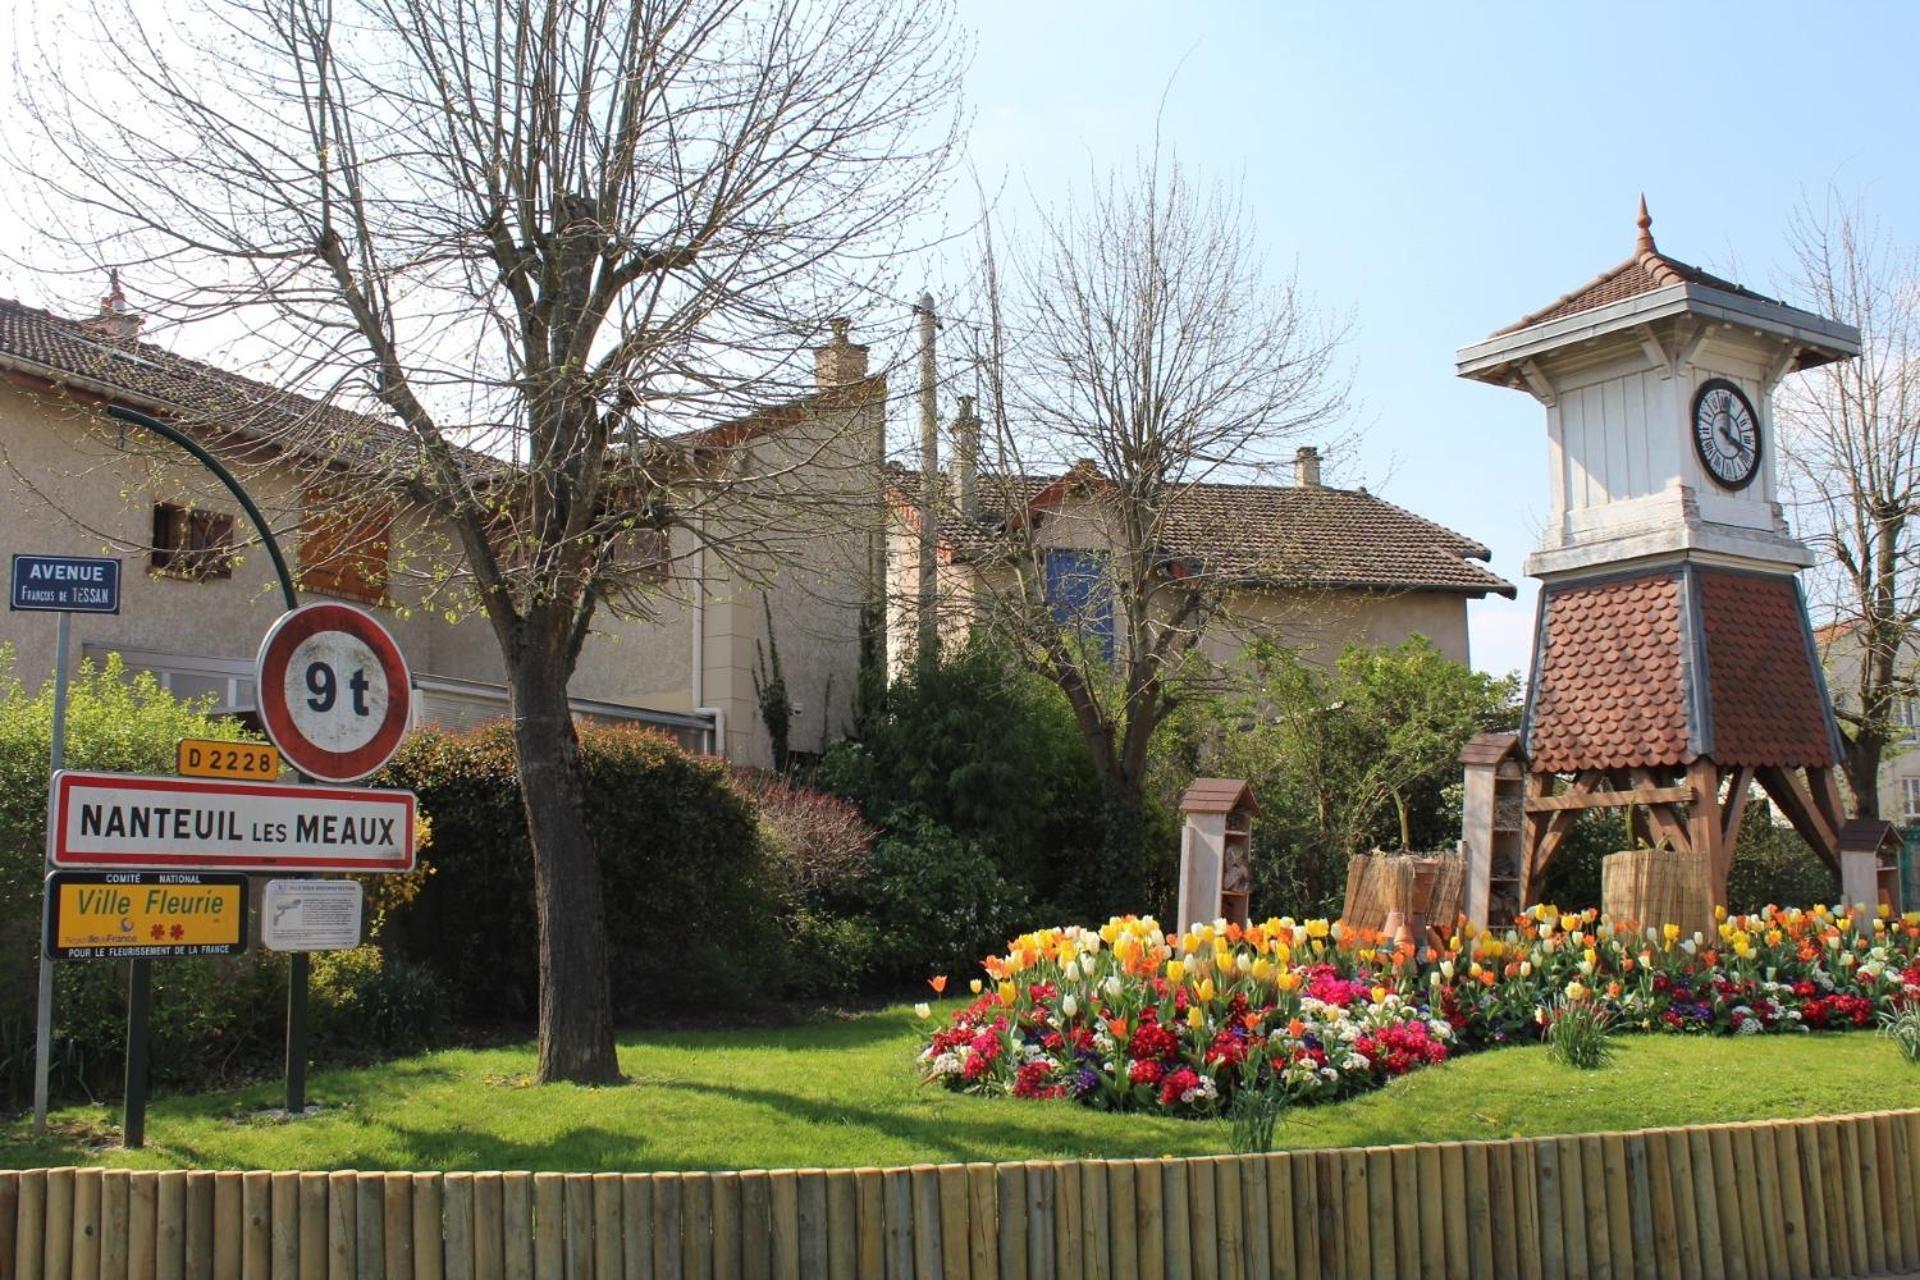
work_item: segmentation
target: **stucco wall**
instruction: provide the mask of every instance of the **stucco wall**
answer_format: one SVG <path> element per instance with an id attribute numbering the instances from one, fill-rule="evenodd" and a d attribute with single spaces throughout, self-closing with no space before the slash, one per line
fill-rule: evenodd
<path id="1" fill-rule="evenodd" d="M 1298 650 L 1310 661 L 1328 665 L 1352 641 L 1390 647 L 1417 633 L 1431 640 L 1445 657 L 1470 665 L 1466 594 L 1436 591 L 1398 591 L 1313 590 L 1233 592 L 1220 617 L 1209 623 L 1198 644 L 1201 655 L 1218 665 L 1232 662 L 1251 638 L 1266 636 Z M 995 596 L 1016 596 L 1008 569 L 964 563 L 942 565 L 939 576 L 942 637 L 953 642 L 991 611 Z M 917 606 L 918 536 L 896 518 L 889 537 L 890 656 L 897 675 L 903 656 L 912 652 Z M 1072 499 L 1043 526 L 1043 545 L 1097 550 L 1115 541 L 1097 504 Z"/>
<path id="2" fill-rule="evenodd" d="M 147 553 L 155 501 L 183 501 L 236 516 L 236 541 L 251 539 L 236 503 L 195 464 L 161 443 L 134 438 L 137 455 L 119 449 L 120 432 L 92 409 L 48 391 L 0 381 L 0 551 L 119 555 L 124 563 L 122 613 L 74 618 L 74 650 L 136 649 L 191 658 L 251 662 L 261 636 L 283 607 L 268 558 L 258 546 L 243 545 L 231 578 L 190 582 L 149 573 Z M 784 666 L 802 711 L 793 733 L 796 748 L 818 750 L 822 733 L 843 731 L 857 678 L 859 607 L 872 526 L 848 527 L 835 505 L 832 528 L 788 521 L 793 538 L 743 579 L 725 572 L 709 553 L 703 704 L 724 709 L 731 751 L 764 764 L 770 758 L 751 695 L 752 642 L 766 638 L 761 590 L 770 592 Z M 672 531 L 673 583 L 646 600 L 646 617 L 620 617 L 603 607 L 583 651 L 570 691 L 577 697 L 675 712 L 694 711 L 692 579 L 703 566 L 694 531 Z M 422 588 L 456 545 L 444 528 L 405 514 L 396 520 L 392 606 L 371 610 L 395 633 L 416 673 L 496 684 L 504 668 L 491 627 L 473 604 L 443 590 L 423 602 Z M 756 444 L 763 474 L 780 473 L 767 501 L 803 498 L 812 486 L 864 485 L 870 511 L 878 471 L 852 469 L 879 438 L 885 409 L 878 400 L 835 415 L 830 423 Z M 308 477 L 293 467 L 257 460 L 240 470 L 298 572 L 300 508 Z M 52 672 L 54 623 L 52 615 L 8 612 L 0 622 L 0 641 L 14 646 L 19 676 L 35 686 Z"/>

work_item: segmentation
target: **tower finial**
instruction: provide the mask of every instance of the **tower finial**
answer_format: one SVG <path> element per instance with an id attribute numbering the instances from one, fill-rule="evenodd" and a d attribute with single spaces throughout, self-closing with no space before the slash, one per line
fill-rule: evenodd
<path id="1" fill-rule="evenodd" d="M 1644 193 L 1640 197 L 1638 213 L 1636 224 L 1639 230 L 1637 245 L 1637 253 L 1655 253 L 1655 244 L 1651 231 L 1651 218 Z"/>

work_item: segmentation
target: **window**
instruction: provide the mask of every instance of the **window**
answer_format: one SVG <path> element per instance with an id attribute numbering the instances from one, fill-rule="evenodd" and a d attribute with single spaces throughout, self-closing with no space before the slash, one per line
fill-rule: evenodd
<path id="1" fill-rule="evenodd" d="M 669 575 L 671 553 L 668 529 L 642 526 L 622 536 L 617 555 L 623 564 L 632 569 L 640 582 L 661 583 L 666 581 Z"/>
<path id="2" fill-rule="evenodd" d="M 322 488 L 308 492 L 302 524 L 300 589 L 372 604 L 389 603 L 391 511 L 384 507 L 370 507 Z"/>
<path id="3" fill-rule="evenodd" d="M 156 574 L 198 581 L 230 578 L 232 574 L 234 516 L 173 503 L 155 503 L 153 511 L 150 571 Z"/>
<path id="4" fill-rule="evenodd" d="M 1903 808 L 1903 818 L 1909 821 L 1920 820 L 1920 777 L 1908 777 L 1901 779 Z"/>
<path id="5" fill-rule="evenodd" d="M 1912 697 L 1900 697 L 1895 699 L 1893 710 L 1894 720 L 1900 731 L 1899 740 L 1906 743 L 1912 743 L 1920 739 L 1920 700 Z"/>
<path id="6" fill-rule="evenodd" d="M 1046 551 L 1044 567 L 1046 599 L 1056 623 L 1072 634 L 1093 640 L 1098 646 L 1101 657 L 1111 661 L 1115 648 L 1115 632 L 1112 585 L 1108 577 L 1105 552 L 1056 548 Z"/>

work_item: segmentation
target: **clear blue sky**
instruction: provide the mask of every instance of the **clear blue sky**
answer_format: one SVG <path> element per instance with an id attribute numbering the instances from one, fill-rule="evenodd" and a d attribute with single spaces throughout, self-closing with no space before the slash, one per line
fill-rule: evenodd
<path id="1" fill-rule="evenodd" d="M 1820 201 L 1830 185 L 1865 202 L 1899 242 L 1920 243 L 1920 177 L 1914 132 L 1920 123 L 1920 6 L 1891 4 L 1202 4 L 965 0 L 961 15 L 979 41 L 969 81 L 975 163 L 1042 197 L 1149 144 L 1163 87 L 1174 78 L 1163 131 L 1187 162 L 1243 180 L 1268 257 L 1280 268 L 1297 259 L 1301 278 L 1327 309 L 1354 317 L 1355 443 L 1328 479 L 1369 488 L 1490 545 L 1497 572 L 1523 586 L 1520 601 L 1488 600 L 1471 606 L 1475 665 L 1499 672 L 1526 664 L 1534 586 L 1520 571 L 1546 513 L 1545 415 L 1529 397 L 1454 378 L 1452 353 L 1621 261 L 1633 249 L 1635 201 L 1645 190 L 1662 250 L 1772 292 L 1787 268 L 1786 223 L 1803 195 Z"/>

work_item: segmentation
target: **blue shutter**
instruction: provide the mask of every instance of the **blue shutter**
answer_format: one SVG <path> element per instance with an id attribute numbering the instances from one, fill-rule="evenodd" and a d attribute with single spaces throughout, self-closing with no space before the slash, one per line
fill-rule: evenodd
<path id="1" fill-rule="evenodd" d="M 1106 571 L 1106 553 L 1096 551 L 1052 548 L 1045 555 L 1045 593 L 1054 621 L 1065 630 L 1075 635 L 1096 639 L 1102 659 L 1112 661 L 1115 649 L 1115 628 L 1112 585 Z"/>

